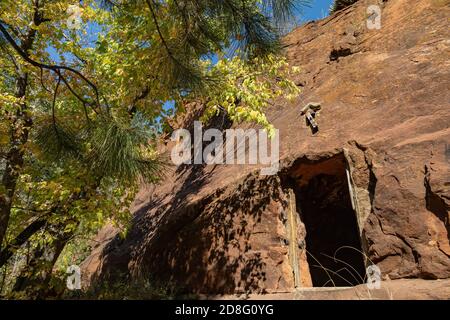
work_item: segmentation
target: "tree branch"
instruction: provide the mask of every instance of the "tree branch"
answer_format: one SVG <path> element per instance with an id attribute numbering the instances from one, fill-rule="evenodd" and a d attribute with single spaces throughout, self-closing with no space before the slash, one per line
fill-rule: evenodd
<path id="1" fill-rule="evenodd" d="M 42 217 L 37 219 L 28 225 L 15 239 L 5 246 L 3 250 L 0 253 L 0 267 L 2 267 L 12 256 L 17 248 L 20 248 L 24 243 L 28 241 L 29 238 L 37 232 L 43 227 L 44 227 L 47 221 L 46 217 Z"/>
<path id="2" fill-rule="evenodd" d="M 86 77 L 82 73 L 75 69 L 67 66 L 53 65 L 46 64 L 35 61 L 29 57 L 29 54 L 23 51 L 20 47 L 15 41 L 9 33 L 4 26 L 5 22 L 0 19 L 0 31 L 4 36 L 5 38 L 19 55 L 27 62 L 36 67 L 43 69 L 47 69 L 53 71 L 59 75 L 61 72 L 61 70 L 65 70 L 75 74 L 76 75 L 89 85 L 95 94 L 95 98 L 97 106 L 100 107 L 99 93 L 97 86 Z M 76 97 L 79 98 L 79 96 Z"/>
<path id="3" fill-rule="evenodd" d="M 61 82 L 61 77 L 58 77 L 58 79 L 54 92 L 52 104 L 52 117 L 53 127 L 58 138 L 59 140 L 59 134 L 56 123 L 55 108 L 56 100 L 59 87 L 59 86 Z"/>

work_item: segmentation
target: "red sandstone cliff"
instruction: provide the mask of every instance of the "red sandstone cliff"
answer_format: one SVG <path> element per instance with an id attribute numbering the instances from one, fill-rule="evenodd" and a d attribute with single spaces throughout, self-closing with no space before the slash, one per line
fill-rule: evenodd
<path id="1" fill-rule="evenodd" d="M 281 172 L 271 177 L 260 176 L 256 166 L 186 166 L 178 168 L 157 188 L 143 188 L 136 200 L 134 225 L 126 240 L 113 239 L 113 230 L 103 230 L 105 242 L 96 248 L 83 267 L 90 275 L 105 276 L 114 272 L 128 273 L 133 277 L 141 276 L 169 280 L 191 292 L 216 293 L 290 291 L 296 286 L 311 286 L 311 261 L 307 257 L 308 241 L 305 214 L 315 211 L 306 204 L 323 187 L 313 186 L 319 174 L 334 177 L 326 183 L 342 194 L 346 183 L 350 185 L 360 244 L 366 266 L 370 261 L 380 267 L 383 279 L 414 278 L 432 279 L 450 278 L 449 212 L 450 206 L 450 155 L 446 156 L 446 143 L 450 149 L 450 33 L 448 26 L 450 15 L 449 0 L 391 0 L 382 2 L 382 29 L 369 31 L 366 26 L 366 8 L 369 1 L 361 1 L 325 19 L 298 27 L 285 38 L 285 51 L 291 65 L 300 66 L 302 71 L 295 80 L 303 91 L 300 99 L 292 103 L 280 100 L 268 111 L 268 116 L 281 133 L 280 144 Z M 320 101 L 322 105 L 318 118 L 320 131 L 313 136 L 300 114 L 301 106 L 310 101 Z M 289 217 L 293 202 L 298 211 L 303 210 L 303 216 Z M 345 169 L 351 174 L 350 180 L 346 180 Z M 340 201 L 330 195 L 326 201 Z"/>

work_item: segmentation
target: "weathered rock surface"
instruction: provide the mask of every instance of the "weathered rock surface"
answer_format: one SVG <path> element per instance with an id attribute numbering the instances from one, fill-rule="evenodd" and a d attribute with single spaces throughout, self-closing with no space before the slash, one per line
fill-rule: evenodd
<path id="1" fill-rule="evenodd" d="M 105 240 L 83 265 L 89 276 L 104 277 L 117 273 L 169 280 L 187 291 L 205 293 L 272 292 L 293 290 L 295 284 L 286 218 L 289 205 L 285 182 L 287 176 L 304 179 L 318 172 L 333 171 L 333 166 L 326 163 L 344 155 L 350 169 L 357 207 L 358 223 L 365 256 L 380 267 L 383 277 L 392 279 L 407 278 L 438 279 L 450 278 L 450 60 L 449 0 L 391 0 L 382 2 L 382 26 L 380 30 L 369 30 L 366 26 L 366 7 L 373 1 L 361 1 L 325 19 L 298 27 L 285 38 L 285 51 L 291 65 L 301 67 L 302 71 L 295 80 L 304 92 L 296 102 L 276 101 L 267 114 L 275 126 L 280 129 L 280 175 L 260 176 L 258 166 L 227 165 L 209 166 L 180 166 L 158 187 L 143 187 L 136 200 L 134 225 L 126 240 L 111 239 L 111 233 L 104 235 Z M 319 132 L 313 135 L 300 114 L 300 110 L 308 101 L 319 101 L 323 105 L 318 117 Z M 300 286 L 308 286 L 308 266 L 303 263 L 300 267 L 302 276 Z"/>
<path id="2" fill-rule="evenodd" d="M 450 280 L 397 279 L 392 281 L 382 282 L 379 289 L 369 290 L 364 284 L 349 288 L 307 288 L 299 289 L 289 292 L 282 292 L 270 294 L 250 294 L 232 295 L 200 296 L 199 299 L 224 300 L 318 300 L 406 300 L 410 299 L 423 300 L 442 300 L 447 299 L 450 295 Z"/>

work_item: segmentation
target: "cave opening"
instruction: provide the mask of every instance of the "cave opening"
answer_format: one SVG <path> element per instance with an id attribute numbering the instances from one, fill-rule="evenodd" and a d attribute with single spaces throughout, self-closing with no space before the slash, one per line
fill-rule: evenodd
<path id="1" fill-rule="evenodd" d="M 346 159 L 342 154 L 323 161 L 308 163 L 298 166 L 294 176 L 294 188 L 297 211 L 306 230 L 305 244 L 306 256 L 311 280 L 313 287 L 334 287 L 351 286 L 363 283 L 365 275 L 365 264 L 357 218 L 350 189 L 351 185 L 349 179 Z"/>

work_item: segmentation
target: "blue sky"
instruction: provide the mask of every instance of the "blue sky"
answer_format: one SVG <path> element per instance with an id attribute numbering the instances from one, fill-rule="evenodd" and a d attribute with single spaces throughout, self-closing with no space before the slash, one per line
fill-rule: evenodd
<path id="1" fill-rule="evenodd" d="M 302 14 L 299 18 L 301 23 L 304 23 L 312 20 L 316 20 L 324 18 L 329 15 L 329 10 L 333 1 L 334 0 L 313 0 L 310 6 L 311 7 L 304 7 L 303 10 Z"/>

